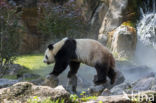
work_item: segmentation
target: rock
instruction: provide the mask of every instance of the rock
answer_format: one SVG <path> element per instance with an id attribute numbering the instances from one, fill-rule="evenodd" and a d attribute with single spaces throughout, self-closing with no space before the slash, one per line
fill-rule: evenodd
<path id="1" fill-rule="evenodd" d="M 104 5 L 107 5 L 105 9 L 107 11 L 105 11 L 101 9 L 101 12 L 100 10 L 99 14 L 103 14 L 102 20 L 99 31 L 99 35 L 105 35 L 107 36 L 109 32 L 110 32 L 118 27 L 124 22 L 130 21 L 134 23 L 136 22 L 137 13 L 135 12 L 137 12 L 137 8 L 139 0 L 138 1 L 134 0 L 103 0 L 103 2 L 101 2 L 106 4 Z M 98 39 L 100 40 L 103 39 L 99 37 Z M 97 19 L 99 19 L 98 17 Z"/>
<path id="2" fill-rule="evenodd" d="M 151 75 L 152 76 L 147 76 L 141 79 L 136 81 L 137 82 L 132 83 L 129 81 L 128 83 L 127 81 L 121 84 L 114 86 L 109 92 L 104 90 L 101 95 L 107 96 L 112 95 L 120 95 L 124 93 L 122 92 L 129 93 L 133 93 L 131 92 L 136 93 L 142 91 L 152 90 L 156 90 L 155 87 L 156 89 L 156 79 L 155 77 Z"/>
<path id="3" fill-rule="evenodd" d="M 31 80 L 31 84 L 32 83 L 36 85 L 41 85 L 43 83 L 44 79 L 42 78 L 39 78 Z"/>
<path id="4" fill-rule="evenodd" d="M 122 14 L 125 9 L 126 9 L 128 0 L 109 0 L 108 3 L 108 7 L 106 13 L 105 13 L 102 11 L 100 11 L 106 15 L 104 15 L 103 19 L 99 32 L 99 34 L 104 35 L 116 28 L 121 24 L 123 20 L 122 21 L 123 16 Z"/>
<path id="5" fill-rule="evenodd" d="M 35 79 L 40 77 L 40 75 L 31 73 L 24 73 L 22 77 L 24 79 Z"/>
<path id="6" fill-rule="evenodd" d="M 123 73 L 126 79 L 126 80 L 135 82 L 136 81 L 142 79 L 142 78 L 153 77 L 155 76 L 155 74 L 152 69 L 148 67 L 143 65 L 139 66 L 131 66 L 127 65 L 124 67 L 119 66 L 118 68 L 120 68 L 120 69 Z"/>
<path id="7" fill-rule="evenodd" d="M 132 87 L 133 91 L 140 91 L 151 90 L 154 85 L 156 85 L 156 78 L 154 77 L 147 77 L 149 78 L 144 78 L 135 82 L 133 85 L 133 89 Z"/>
<path id="8" fill-rule="evenodd" d="M 81 7 L 82 15 L 85 21 L 89 21 L 92 17 L 92 16 L 97 8 L 99 4 L 100 0 L 76 0 L 76 5 L 79 7 Z"/>
<path id="9" fill-rule="evenodd" d="M 0 81 L 0 88 L 2 88 L 10 86 L 20 81 L 16 80 L 12 80 L 6 79 L 1 78 Z"/>
<path id="10" fill-rule="evenodd" d="M 2 78 L 17 79 L 20 81 L 23 80 L 23 74 L 25 74 L 25 77 L 28 73 L 29 71 L 30 73 L 30 70 L 18 64 L 9 64 L 5 65 L 1 70 L 0 68 L 0 77 Z"/>
<path id="11" fill-rule="evenodd" d="M 128 82 L 124 82 L 124 83 L 117 85 L 110 90 L 110 94 L 113 95 L 120 95 L 124 93 L 122 92 L 130 93 L 130 91 L 128 89 L 132 88 L 132 85 Z M 102 94 L 102 96 L 104 92 L 105 93 L 104 91 Z"/>
<path id="12" fill-rule="evenodd" d="M 137 103 L 135 102 L 140 103 L 146 103 L 150 102 L 151 103 L 155 103 L 156 101 L 155 102 L 156 98 L 156 91 L 145 91 L 143 92 L 142 92 L 134 94 L 124 94 L 120 95 L 106 96 L 99 96 L 96 100 L 92 100 L 85 102 L 82 103 Z"/>
<path id="13" fill-rule="evenodd" d="M 97 100 L 98 101 L 102 101 L 104 103 L 131 103 L 129 99 L 125 98 L 125 96 L 121 95 L 116 95 L 114 96 L 99 96 Z"/>
<path id="14" fill-rule="evenodd" d="M 151 87 L 151 90 L 156 91 L 156 85 L 155 85 Z"/>
<path id="15" fill-rule="evenodd" d="M 121 24 L 127 22 L 125 23 L 130 22 L 128 25 L 130 24 L 135 25 L 136 23 L 138 13 L 138 4 L 140 4 L 140 0 L 104 0 L 76 0 L 76 5 L 80 8 L 82 13 L 81 13 L 84 20 L 90 22 L 93 28 L 97 35 L 97 32 L 99 32 L 98 39 L 104 43 L 106 42 L 105 39 L 106 39 L 105 36 L 107 37 L 109 32 L 113 31 L 115 29 L 121 25 Z"/>
<path id="16" fill-rule="evenodd" d="M 25 67 L 21 66 L 18 64 L 9 64 L 5 66 L 6 68 L 4 69 L 6 69 L 4 73 L 3 71 L 3 75 L 15 75 L 22 74 L 21 71 L 26 71 L 27 69 Z"/>
<path id="17" fill-rule="evenodd" d="M 110 46 L 110 47 L 114 53 L 119 54 L 117 55 L 120 59 L 120 57 L 133 57 L 134 55 L 134 54 L 136 47 L 137 37 L 135 28 L 128 26 L 120 25 L 122 26 L 120 26 L 116 29 L 109 33 L 108 40 L 108 46 Z"/>
<path id="18" fill-rule="evenodd" d="M 51 88 L 47 86 L 37 86 L 31 83 L 27 82 L 21 82 L 17 83 L 10 87 L 6 88 L 0 89 L 0 96 L 1 94 L 0 98 L 1 102 L 6 101 L 20 101 L 22 103 L 26 102 L 29 99 L 35 96 L 36 96 L 42 100 L 44 100 L 44 99 L 49 97 L 54 100 L 59 99 L 57 98 L 62 98 L 66 100 L 70 99 L 69 98 L 69 94 L 62 86 L 58 86 L 55 88 Z"/>
<path id="19" fill-rule="evenodd" d="M 101 94 L 102 91 L 106 88 L 110 89 L 116 85 L 123 83 L 125 79 L 123 75 L 120 71 L 116 70 L 117 74 L 115 83 L 112 85 L 110 84 L 110 80 L 109 80 L 104 84 L 90 87 L 89 89 L 89 93 L 93 94 L 96 93 Z"/>
<path id="20" fill-rule="evenodd" d="M 142 75 L 146 76 L 149 76 L 150 75 L 148 74 L 146 73 L 151 73 L 152 69 L 147 66 L 143 65 L 140 66 L 136 66 L 131 68 L 127 68 L 126 71 L 130 73 L 134 73 L 138 72 L 141 73 L 146 72 Z M 150 74 L 151 77 L 152 75 L 153 77 L 153 74 Z M 141 76 L 140 74 L 139 76 Z"/>
<path id="21" fill-rule="evenodd" d="M 102 91 L 104 92 L 101 93 L 101 96 L 109 96 L 111 94 L 110 90 L 106 89 Z"/>

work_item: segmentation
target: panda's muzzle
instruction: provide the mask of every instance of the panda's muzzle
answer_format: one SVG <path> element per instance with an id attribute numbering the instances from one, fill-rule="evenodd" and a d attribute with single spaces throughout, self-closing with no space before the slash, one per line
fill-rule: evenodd
<path id="1" fill-rule="evenodd" d="M 49 62 L 44 60 L 43 62 L 49 65 L 51 63 Z"/>
<path id="2" fill-rule="evenodd" d="M 48 65 L 52 63 L 49 62 L 46 62 Z"/>

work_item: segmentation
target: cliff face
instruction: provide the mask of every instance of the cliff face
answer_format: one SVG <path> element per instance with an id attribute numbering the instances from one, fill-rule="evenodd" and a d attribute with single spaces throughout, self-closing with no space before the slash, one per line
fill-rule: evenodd
<path id="1" fill-rule="evenodd" d="M 137 8 L 139 0 L 135 1 L 137 0 L 76 0 L 77 5 L 80 7 L 81 7 L 82 12 L 82 16 L 83 16 L 85 20 L 89 21 L 92 25 L 96 25 L 99 26 L 99 35 L 105 35 L 109 32 L 113 30 L 119 26 L 124 22 L 129 21 L 135 22 L 136 21 L 137 13 Z"/>
<path id="2" fill-rule="evenodd" d="M 141 0 L 61 0 L 63 1 L 58 0 L 56 3 L 56 0 L 50 0 L 50 2 L 47 1 L 49 0 L 45 0 L 45 2 L 43 2 L 35 0 L 34 2 L 30 2 L 29 0 L 24 1 L 26 2 L 21 3 L 23 9 L 21 10 L 23 11 L 22 16 L 22 21 L 26 28 L 25 36 L 23 38 L 21 45 L 20 51 L 23 52 L 30 52 L 39 49 L 39 48 L 41 44 L 42 35 L 38 29 L 36 24 L 40 21 L 40 17 L 42 14 L 40 9 L 41 9 L 38 5 L 42 4 L 42 6 L 43 4 L 45 9 L 47 4 L 50 5 L 56 9 L 56 11 L 60 11 L 57 9 L 62 8 L 64 8 L 64 5 L 68 4 L 67 5 L 72 7 L 74 5 L 75 9 L 79 10 L 81 11 L 76 13 L 81 15 L 83 20 L 89 22 L 92 26 L 91 30 L 95 33 L 99 40 L 101 40 L 104 44 L 107 43 L 108 39 L 108 34 L 114 30 L 122 24 L 131 25 L 135 26 L 134 25 L 138 16 L 138 5 L 140 1 Z M 74 12 L 74 9 L 73 9 L 69 11 L 72 12 L 70 13 Z M 91 36 L 94 33 L 90 33 Z"/>

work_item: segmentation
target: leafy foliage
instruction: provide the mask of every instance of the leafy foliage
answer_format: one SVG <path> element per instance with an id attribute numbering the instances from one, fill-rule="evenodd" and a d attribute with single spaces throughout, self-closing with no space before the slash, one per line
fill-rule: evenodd
<path id="1" fill-rule="evenodd" d="M 70 101 L 73 103 L 80 103 L 85 102 L 91 100 L 96 100 L 98 98 L 95 96 L 88 96 L 85 91 L 81 91 L 83 92 L 79 95 L 82 97 L 79 97 L 75 94 L 71 94 L 70 97 Z"/>
<path id="2" fill-rule="evenodd" d="M 58 39 L 64 37 L 74 37 L 72 36 L 82 37 L 87 28 L 87 25 L 80 20 L 79 17 L 75 16 L 72 16 L 70 17 L 65 14 L 63 10 L 60 14 L 60 12 L 54 12 L 52 8 L 48 7 L 48 10 L 44 8 L 43 11 L 43 16 L 42 14 L 41 19 L 39 23 L 38 24 L 38 28 L 43 35 L 44 33 L 44 37 L 42 38 L 48 38 L 50 37 L 54 39 Z"/>
<path id="3" fill-rule="evenodd" d="M 94 100 L 98 97 L 94 96 L 87 96 L 84 91 L 83 93 L 82 91 L 81 96 L 83 97 L 79 97 L 75 94 L 71 94 L 70 97 L 70 103 L 80 103 L 85 102 L 89 100 Z M 56 100 L 52 100 L 49 98 L 47 98 L 43 100 L 40 100 L 42 99 L 37 96 L 35 96 L 32 98 L 27 100 L 27 103 L 66 103 L 66 101 L 65 100 L 60 98 L 59 100 L 59 98 Z"/>
<path id="4" fill-rule="evenodd" d="M 63 99 L 59 100 L 61 99 L 53 100 L 49 99 L 51 98 L 44 99 L 46 100 L 42 100 L 38 97 L 36 96 L 31 99 L 29 99 L 28 98 L 27 103 L 66 103 L 64 101 L 66 100 Z"/>
<path id="5" fill-rule="evenodd" d="M 12 8 L 6 6 L 2 6 L 1 8 L 0 6 L 0 15 L 1 13 L 0 20 L 0 65 L 3 66 L 7 64 L 12 63 L 16 56 L 19 45 L 20 38 L 19 31 L 20 25 L 19 27 L 18 20 L 18 15 L 15 15 L 15 10 Z"/>

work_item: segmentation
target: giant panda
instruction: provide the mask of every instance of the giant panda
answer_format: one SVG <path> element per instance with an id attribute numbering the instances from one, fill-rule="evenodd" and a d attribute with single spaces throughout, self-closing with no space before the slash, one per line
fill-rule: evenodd
<path id="1" fill-rule="evenodd" d="M 46 49 L 44 58 L 43 62 L 49 64 L 56 62 L 55 63 L 54 68 L 52 72 L 48 75 L 52 75 L 57 76 L 64 71 L 67 67 L 69 64 L 70 69 L 68 73 L 67 77 L 70 78 L 77 73 L 78 69 L 79 69 L 80 63 L 83 63 L 96 68 L 97 75 L 94 76 L 94 80 L 93 80 L 96 86 L 97 85 L 102 84 L 106 82 L 108 77 L 110 78 L 110 82 L 112 85 L 115 81 L 116 74 L 115 69 L 115 61 L 113 56 L 110 51 L 99 42 L 95 40 L 91 39 L 79 39 L 65 38 L 59 41 L 54 44 L 49 44 L 47 49 Z"/>

